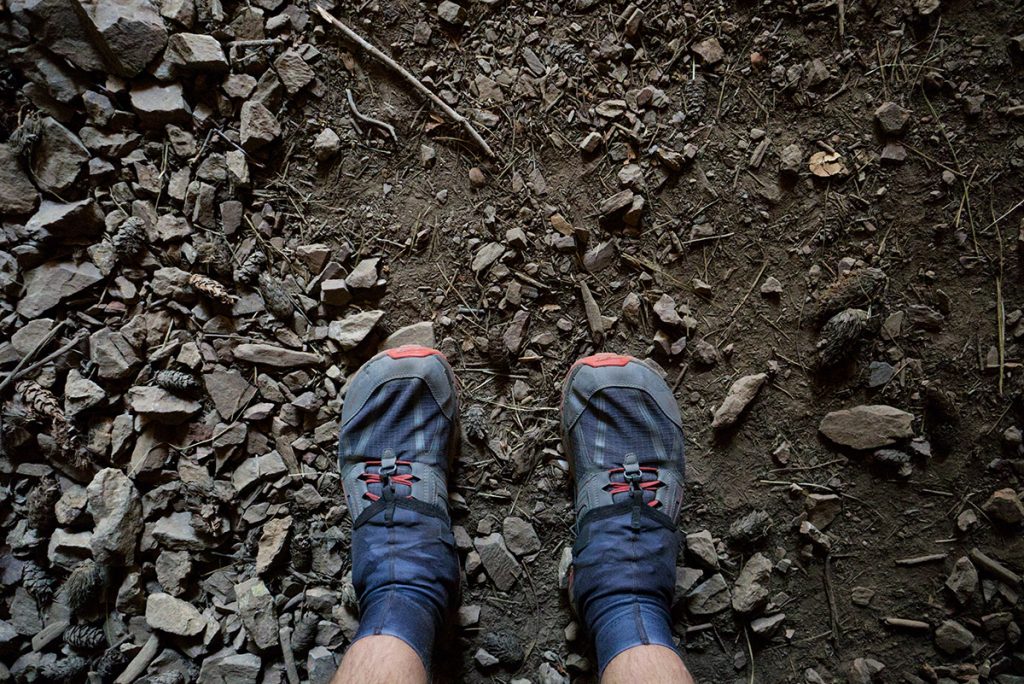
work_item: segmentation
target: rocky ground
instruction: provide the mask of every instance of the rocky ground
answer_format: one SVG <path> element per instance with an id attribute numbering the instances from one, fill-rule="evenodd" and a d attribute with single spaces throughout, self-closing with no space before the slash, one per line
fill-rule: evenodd
<path id="1" fill-rule="evenodd" d="M 623 351 L 651 360 L 677 392 L 688 431 L 688 500 L 682 516 L 674 628 L 698 682 L 1024 682 L 1021 522 L 1024 193 L 1024 8 L 1019 1 L 769 0 L 731 5 L 651 1 L 323 2 L 324 9 L 388 57 L 382 63 L 304 0 L 0 0 L 0 317 L 0 526 L 0 682 L 327 682 L 359 621 L 348 573 L 348 520 L 331 452 L 347 379 L 376 350 L 409 342 L 438 345 L 461 377 L 465 440 L 452 490 L 457 543 L 465 569 L 463 601 L 439 662 L 442 680 L 552 683 L 593 680 L 593 656 L 563 594 L 573 523 L 568 472 L 558 433 L 558 383 L 575 358 L 596 351 Z M 400 70 L 439 99 L 431 103 Z"/>

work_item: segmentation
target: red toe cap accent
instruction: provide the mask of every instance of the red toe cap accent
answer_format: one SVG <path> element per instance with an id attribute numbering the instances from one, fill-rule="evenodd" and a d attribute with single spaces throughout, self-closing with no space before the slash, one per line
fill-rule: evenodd
<path id="1" fill-rule="evenodd" d="M 573 365 L 579 365 L 581 364 L 596 368 L 600 367 L 611 366 L 621 367 L 626 365 L 634 358 L 630 356 L 611 353 L 598 353 L 579 360 Z"/>
<path id="2" fill-rule="evenodd" d="M 430 356 L 438 356 L 444 358 L 444 356 L 439 350 L 417 345 L 404 345 L 394 349 L 386 350 L 386 355 L 393 359 L 412 358 L 424 358 Z"/>

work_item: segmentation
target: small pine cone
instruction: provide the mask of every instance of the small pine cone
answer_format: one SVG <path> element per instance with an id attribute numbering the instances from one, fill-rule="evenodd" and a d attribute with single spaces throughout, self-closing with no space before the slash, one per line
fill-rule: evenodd
<path id="1" fill-rule="evenodd" d="M 173 370 L 163 370 L 156 373 L 154 380 L 158 386 L 172 393 L 189 397 L 194 397 L 201 393 L 202 387 L 196 378 L 190 374 L 185 372 Z"/>
<path id="2" fill-rule="evenodd" d="M 293 569 L 302 573 L 306 572 L 311 568 L 312 562 L 312 550 L 310 541 L 307 535 L 297 533 L 292 535 L 289 544 L 289 553 L 290 563 Z"/>
<path id="3" fill-rule="evenodd" d="M 470 441 L 478 444 L 486 441 L 487 437 L 487 430 L 486 419 L 482 407 L 478 405 L 473 405 L 466 410 L 462 418 L 462 421 L 466 438 Z"/>
<path id="4" fill-rule="evenodd" d="M 515 633 L 506 630 L 496 631 L 485 635 L 482 640 L 481 645 L 486 651 L 497 658 L 503 666 L 511 668 L 518 667 L 526 656 L 521 642 Z"/>
<path id="5" fill-rule="evenodd" d="M 107 640 L 102 627 L 90 625 L 74 625 L 67 628 L 64 633 L 64 642 L 76 650 L 83 651 L 94 651 L 108 646 Z"/>
<path id="6" fill-rule="evenodd" d="M 249 254 L 240 266 L 234 270 L 233 276 L 236 283 L 240 285 L 251 286 L 256 283 L 267 263 L 267 259 L 265 255 L 262 251 L 256 250 Z"/>
<path id="7" fill-rule="evenodd" d="M 55 581 L 46 570 L 34 562 L 29 561 L 24 565 L 22 577 L 22 585 L 30 595 L 36 598 L 39 603 L 44 605 L 49 603 L 52 599 L 55 591 Z"/>
<path id="8" fill-rule="evenodd" d="M 44 666 L 38 671 L 37 682 L 42 682 L 46 684 L 67 684 L 73 682 L 81 682 L 85 680 L 89 667 L 89 660 L 77 655 L 71 655 Z"/>
<path id="9" fill-rule="evenodd" d="M 115 253 L 121 260 L 127 263 L 135 263 L 143 253 L 146 247 L 146 236 L 143 219 L 134 216 L 126 219 L 113 235 L 112 240 Z"/>
<path id="10" fill-rule="evenodd" d="M 196 241 L 196 263 L 222 278 L 230 278 L 233 270 L 233 260 L 231 250 L 225 239 L 219 234 L 206 234 L 198 234 Z"/>
<path id="11" fill-rule="evenodd" d="M 30 525 L 35 529 L 45 534 L 50 532 L 56 527 L 55 506 L 61 497 L 61 491 L 55 479 L 47 477 L 39 481 L 30 491 L 26 499 L 26 517 Z"/>
<path id="12" fill-rule="evenodd" d="M 849 271 L 840 276 L 820 297 L 815 316 L 817 320 L 823 322 L 844 309 L 869 307 L 876 299 L 886 284 L 886 274 L 878 268 L 861 268 Z"/>
<path id="13" fill-rule="evenodd" d="M 64 602 L 73 614 L 78 614 L 91 611 L 99 605 L 106 586 L 107 574 L 103 566 L 90 559 L 84 561 L 74 568 L 66 580 L 61 590 Z"/>
<path id="14" fill-rule="evenodd" d="M 816 363 L 818 369 L 822 370 L 835 366 L 855 352 L 867 328 L 867 324 L 870 317 L 866 311 L 859 309 L 846 309 L 831 317 L 823 327 L 816 348 L 818 355 Z"/>
<path id="15" fill-rule="evenodd" d="M 316 614 L 309 612 L 305 612 L 297 621 L 291 639 L 292 650 L 298 655 L 305 654 L 314 644 L 317 636 L 319 619 Z"/>
<path id="16" fill-rule="evenodd" d="M 125 668 L 131 659 L 129 652 L 124 650 L 120 647 L 115 646 L 107 649 L 104 653 L 93 662 L 92 669 L 94 673 L 98 676 L 103 684 L 111 684 Z"/>
<path id="17" fill-rule="evenodd" d="M 63 421 L 64 414 L 59 401 L 53 393 L 30 380 L 23 380 L 17 384 L 16 391 L 20 393 L 24 401 L 39 418 L 55 419 L 59 417 Z"/>
<path id="18" fill-rule="evenodd" d="M 232 304 L 237 298 L 229 293 L 225 287 L 220 283 L 213 279 L 196 273 L 190 275 L 189 282 L 193 289 L 215 300 L 225 304 Z"/>
<path id="19" fill-rule="evenodd" d="M 259 289 L 265 303 L 267 311 L 282 321 L 291 322 L 294 311 L 294 306 L 291 299 L 279 281 L 266 273 L 262 273 L 259 277 Z"/>

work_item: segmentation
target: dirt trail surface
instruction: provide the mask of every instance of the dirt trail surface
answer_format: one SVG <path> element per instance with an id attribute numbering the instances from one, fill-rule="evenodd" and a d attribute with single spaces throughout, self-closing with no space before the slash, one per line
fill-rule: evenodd
<path id="1" fill-rule="evenodd" d="M 593 656 L 564 594 L 573 530 L 569 473 L 558 425 L 559 383 L 575 358 L 597 351 L 627 352 L 652 362 L 675 390 L 686 422 L 688 490 L 682 517 L 674 625 L 688 666 L 700 683 L 1024 682 L 1021 528 L 1024 190 L 1024 9 L 1019 2 L 829 0 L 761 3 L 601 2 L 354 2 L 323 6 L 464 117 L 494 151 L 494 158 L 390 66 L 370 56 L 303 0 L 94 0 L 0 0 L 0 390 L 3 409 L 0 490 L 0 682 L 328 682 L 359 621 L 348 569 L 349 520 L 340 492 L 333 448 L 347 379 L 376 350 L 407 343 L 437 345 L 460 376 L 465 441 L 452 484 L 453 515 L 464 573 L 462 604 L 438 660 L 441 680 L 548 683 L 594 681 Z"/>

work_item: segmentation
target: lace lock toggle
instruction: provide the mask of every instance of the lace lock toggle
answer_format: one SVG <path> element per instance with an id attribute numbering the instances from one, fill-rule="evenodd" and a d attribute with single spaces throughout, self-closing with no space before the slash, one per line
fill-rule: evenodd
<path id="1" fill-rule="evenodd" d="M 379 473 L 382 483 L 386 483 L 391 476 L 397 474 L 397 460 L 393 451 L 389 449 L 384 451 L 381 457 L 381 464 L 379 468 Z"/>

